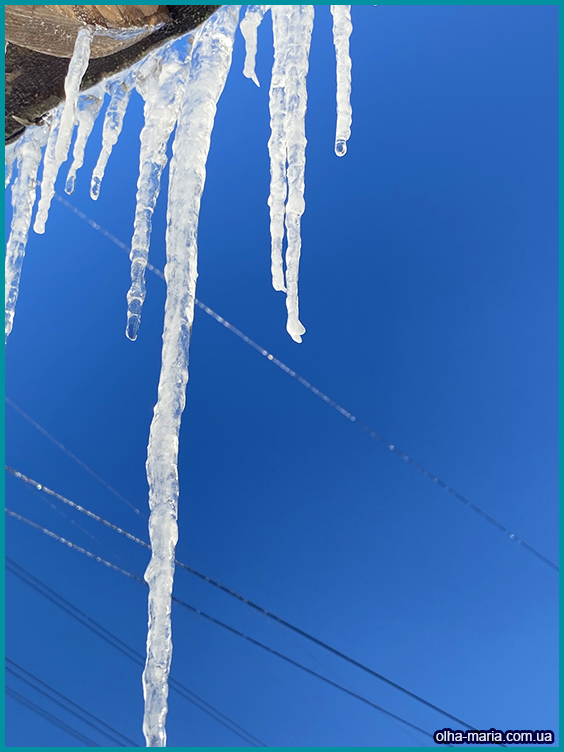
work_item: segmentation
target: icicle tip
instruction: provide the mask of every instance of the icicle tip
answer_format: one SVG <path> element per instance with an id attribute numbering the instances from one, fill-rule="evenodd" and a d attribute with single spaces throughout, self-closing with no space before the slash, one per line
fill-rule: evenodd
<path id="1" fill-rule="evenodd" d="M 347 145 L 346 141 L 342 139 L 338 139 L 335 143 L 335 152 L 338 157 L 343 157 L 347 152 Z"/>
<path id="2" fill-rule="evenodd" d="M 98 176 L 93 176 L 92 179 L 90 189 L 90 196 L 92 200 L 96 200 L 99 198 L 101 186 L 101 180 Z"/>

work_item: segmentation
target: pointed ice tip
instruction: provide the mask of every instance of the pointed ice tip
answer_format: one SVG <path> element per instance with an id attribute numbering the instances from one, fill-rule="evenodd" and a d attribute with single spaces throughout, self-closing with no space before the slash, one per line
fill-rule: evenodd
<path id="1" fill-rule="evenodd" d="M 35 233 L 38 234 L 44 234 L 45 232 L 45 219 L 42 217 L 37 216 L 35 220 L 33 228 Z"/>
<path id="2" fill-rule="evenodd" d="M 305 334 L 306 330 L 302 323 L 298 320 L 299 321 L 293 320 L 295 321 L 288 321 L 287 326 L 287 330 L 293 340 L 298 343 L 302 343 L 302 337 L 301 335 Z"/>
<path id="3" fill-rule="evenodd" d="M 101 184 L 101 180 L 98 176 L 93 176 L 92 178 L 90 190 L 90 195 L 93 200 L 97 200 L 99 196 L 100 192 Z"/>
<path id="4" fill-rule="evenodd" d="M 140 323 L 140 317 L 137 315 L 129 315 L 126 328 L 126 335 L 129 340 L 134 341 L 137 339 Z"/>
<path id="5" fill-rule="evenodd" d="M 282 292 L 286 292 L 286 289 L 284 273 L 282 265 L 282 253 L 281 242 L 280 245 L 280 249 L 273 245 L 271 251 L 271 277 L 274 290 Z"/>
<path id="6" fill-rule="evenodd" d="M 347 151 L 347 145 L 345 140 L 337 140 L 335 144 L 335 152 L 337 156 L 341 157 L 345 155 Z"/>
<path id="7" fill-rule="evenodd" d="M 251 78 L 252 80 L 256 85 L 256 86 L 260 88 L 260 83 L 256 74 L 257 73 L 253 73 Z"/>
<path id="8" fill-rule="evenodd" d="M 75 186 L 75 182 L 76 178 L 75 175 L 69 175 L 66 182 L 65 187 L 65 192 L 69 195 L 73 194 Z"/>

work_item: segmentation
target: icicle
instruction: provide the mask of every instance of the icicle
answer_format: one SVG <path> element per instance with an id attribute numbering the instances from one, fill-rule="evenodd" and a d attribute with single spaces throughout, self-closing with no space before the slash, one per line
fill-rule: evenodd
<path id="1" fill-rule="evenodd" d="M 351 60 L 349 50 L 349 40 L 352 30 L 352 25 L 350 12 L 351 6 L 343 5 L 331 5 L 331 12 L 333 16 L 333 36 L 336 53 L 337 81 L 337 119 L 335 149 L 337 156 L 345 156 L 347 149 L 347 142 L 350 137 L 352 118 L 352 110 L 350 101 L 351 89 Z"/>
<path id="2" fill-rule="evenodd" d="M 145 271 L 148 260 L 153 213 L 160 189 L 161 175 L 167 161 L 166 149 L 170 135 L 176 123 L 180 106 L 184 96 L 186 72 L 189 71 L 192 48 L 190 44 L 187 60 L 181 62 L 176 51 L 171 51 L 160 66 L 155 61 L 153 70 L 138 88 L 145 100 L 144 115 L 145 121 L 140 137 L 141 143 L 139 176 L 137 184 L 137 191 L 134 230 L 131 246 L 131 286 L 127 296 L 128 305 L 126 335 L 131 341 L 136 339 L 139 327 L 142 308 L 146 293 L 145 280 Z"/>
<path id="3" fill-rule="evenodd" d="M 314 13 L 313 6 L 272 6 L 275 55 L 270 92 L 271 134 L 269 149 L 271 160 L 271 190 L 269 200 L 271 212 L 272 271 L 275 290 L 286 289 L 287 295 L 286 303 L 288 312 L 287 331 L 296 342 L 300 342 L 305 329 L 299 319 L 298 292 L 299 261 L 301 250 L 301 236 L 300 231 L 301 217 L 305 209 L 304 195 L 305 155 L 306 140 L 305 133 L 305 116 L 307 105 L 306 79 Z M 287 237 L 285 288 L 282 281 L 282 247 L 285 223 Z M 287 202 L 284 206 L 287 191 Z"/>
<path id="4" fill-rule="evenodd" d="M 67 157 L 74 127 L 77 101 L 81 82 L 89 63 L 90 49 L 94 31 L 91 27 L 84 27 L 79 30 L 64 85 L 65 91 L 65 100 L 60 117 L 57 138 L 53 154 L 46 154 L 41 187 L 41 196 L 34 225 L 35 232 L 42 234 L 45 230 L 45 225 L 53 196 L 55 183 L 60 167 Z"/>
<path id="5" fill-rule="evenodd" d="M 65 102 L 61 118 L 60 128 L 55 153 L 56 158 L 62 163 L 66 159 L 72 136 L 75 120 L 75 114 L 81 82 L 89 62 L 91 44 L 93 37 L 93 30 L 90 26 L 79 29 L 65 82 Z"/>
<path id="6" fill-rule="evenodd" d="M 18 142 L 16 150 L 18 174 L 12 187 L 12 204 L 13 210 L 9 240 L 7 244 L 5 264 L 5 343 L 12 329 L 22 267 L 36 194 L 36 185 L 37 173 L 42 154 L 42 150 L 47 138 L 47 127 L 28 127 Z"/>
<path id="7" fill-rule="evenodd" d="M 10 183 L 12 175 L 13 165 L 15 159 L 16 153 L 16 144 L 13 143 L 5 146 L 5 188 L 7 188 Z"/>
<path id="8" fill-rule="evenodd" d="M 201 195 L 204 187 L 206 163 L 217 102 L 222 91 L 231 62 L 233 42 L 240 6 L 223 6 L 205 24 L 195 45 L 189 79 L 180 113 L 171 161 L 167 218 L 167 262 L 165 273 L 167 285 L 161 373 L 148 447 L 147 472 L 151 513 L 149 524 L 152 555 L 145 577 L 149 585 L 149 628 L 147 640 L 147 660 L 143 676 L 145 704 L 144 729 L 147 746 L 164 746 L 166 742 L 165 721 L 167 710 L 168 680 L 172 652 L 170 619 L 175 547 L 177 539 L 178 470 L 177 466 L 180 419 L 185 403 L 185 391 L 188 378 L 188 349 L 193 319 L 197 263 L 197 229 Z"/>
<path id="9" fill-rule="evenodd" d="M 252 80 L 256 85 L 261 87 L 255 71 L 255 64 L 257 49 L 257 31 L 266 11 L 269 6 L 257 5 L 252 5 L 247 7 L 246 14 L 240 24 L 240 30 L 245 40 L 246 52 L 243 75 Z"/>
<path id="10" fill-rule="evenodd" d="M 98 200 L 102 181 L 108 161 L 114 145 L 116 144 L 122 129 L 123 121 L 131 93 L 131 82 L 127 80 L 120 81 L 116 80 L 110 84 L 110 101 L 106 111 L 103 128 L 102 149 L 92 175 L 90 193 L 91 199 Z"/>
<path id="11" fill-rule="evenodd" d="M 68 173 L 65 186 L 65 190 L 67 194 L 72 194 L 74 190 L 77 171 L 82 167 L 84 159 L 84 154 L 86 145 L 93 128 L 96 119 L 102 106 L 105 93 L 103 87 L 97 87 L 79 99 L 77 106 L 77 119 L 78 125 L 77 134 L 73 150 L 73 161 Z"/>
<path id="12" fill-rule="evenodd" d="M 287 81 L 287 117 L 286 135 L 288 162 L 287 171 L 288 195 L 285 220 L 287 237 L 286 266 L 287 309 L 288 313 L 287 330 L 295 342 L 301 342 L 305 329 L 299 319 L 298 292 L 298 279 L 301 248 L 301 217 L 305 210 L 304 192 L 305 188 L 305 150 L 307 141 L 305 134 L 305 118 L 307 106 L 307 96 L 306 79 L 309 63 L 308 59 L 314 18 L 314 6 L 291 6 L 289 46 L 291 50 L 286 73 Z"/>
<path id="13" fill-rule="evenodd" d="M 271 6 L 273 27 L 274 45 L 274 59 L 269 96 L 271 134 L 268 145 L 271 175 L 270 192 L 268 203 L 270 208 L 271 262 L 272 283 L 275 290 L 285 292 L 282 249 L 284 236 L 285 203 L 287 193 L 286 166 L 287 158 L 285 128 L 286 94 L 286 63 L 289 52 L 289 46 L 285 44 L 288 36 L 288 6 Z"/>

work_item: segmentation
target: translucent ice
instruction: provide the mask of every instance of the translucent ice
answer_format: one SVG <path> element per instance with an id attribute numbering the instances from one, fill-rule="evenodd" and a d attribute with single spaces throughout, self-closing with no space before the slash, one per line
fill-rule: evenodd
<path id="1" fill-rule="evenodd" d="M 179 116 L 170 169 L 166 243 L 167 259 L 165 274 L 167 285 L 161 371 L 159 381 L 158 398 L 150 431 L 147 462 L 150 514 L 149 529 L 153 555 L 144 577 L 149 585 L 149 627 L 147 639 L 147 658 L 143 678 L 145 703 L 144 730 L 147 746 L 166 746 L 165 722 L 167 710 L 168 682 L 172 650 L 170 619 L 175 547 L 177 540 L 178 468 L 178 437 L 188 375 L 188 351 L 193 320 L 197 264 L 197 233 L 200 202 L 205 180 L 205 169 L 217 104 L 231 64 L 233 42 L 240 6 L 223 6 L 206 23 L 195 42 L 188 81 Z"/>
<path id="2" fill-rule="evenodd" d="M 42 154 L 42 150 L 47 138 L 47 127 L 28 127 L 18 142 L 16 150 L 17 168 L 17 175 L 12 187 L 12 218 L 9 238 L 6 249 L 5 268 L 5 343 L 12 329 L 22 267 L 36 194 L 36 185 L 37 173 Z"/>
<path id="3" fill-rule="evenodd" d="M 331 11 L 333 18 L 333 34 L 336 53 L 337 85 L 337 119 L 335 149 L 337 156 L 345 156 L 347 149 L 347 142 L 350 137 L 352 118 L 352 111 L 350 99 L 351 93 L 351 71 L 352 65 L 349 50 L 349 40 L 352 30 L 350 11 L 351 6 L 343 5 L 331 5 Z"/>
<path id="4" fill-rule="evenodd" d="M 41 196 L 34 225 L 35 233 L 44 233 L 49 210 L 54 193 L 55 183 L 60 167 L 67 157 L 74 127 L 80 84 L 88 66 L 91 43 L 94 31 L 91 27 L 84 27 L 79 30 L 74 49 L 65 81 L 65 100 L 60 111 L 60 117 L 58 123 L 53 122 L 52 126 L 57 128 L 57 136 L 53 149 L 48 149 L 45 156 L 41 188 Z"/>

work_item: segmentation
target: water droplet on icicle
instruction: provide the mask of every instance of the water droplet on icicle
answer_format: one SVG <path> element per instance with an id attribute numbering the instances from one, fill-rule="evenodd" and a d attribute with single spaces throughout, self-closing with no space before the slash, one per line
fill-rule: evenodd
<path id="1" fill-rule="evenodd" d="M 335 146 L 335 152 L 337 156 L 341 157 L 345 155 L 347 151 L 347 144 L 345 140 L 341 139 L 340 139 L 336 141 Z"/>

